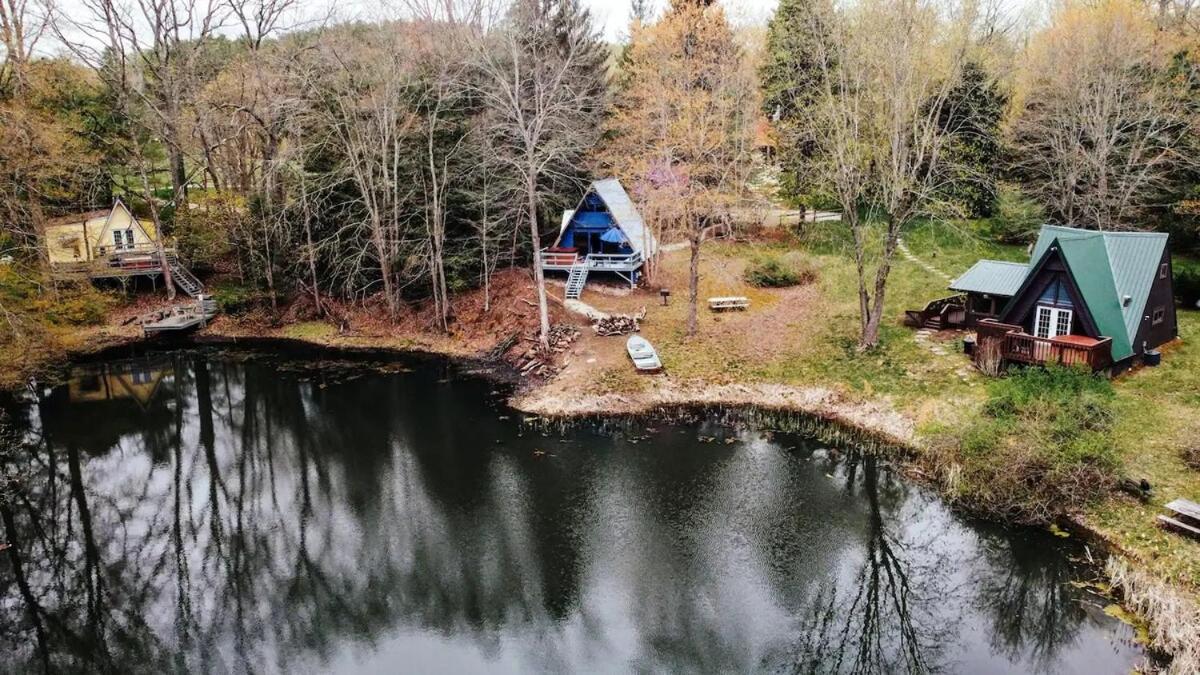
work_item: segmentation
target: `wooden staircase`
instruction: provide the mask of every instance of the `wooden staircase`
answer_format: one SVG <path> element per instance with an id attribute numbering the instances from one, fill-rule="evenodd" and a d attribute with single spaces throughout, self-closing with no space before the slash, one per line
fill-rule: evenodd
<path id="1" fill-rule="evenodd" d="M 570 270 L 565 289 L 565 299 L 579 299 L 586 283 L 589 271 L 589 267 L 586 262 L 573 265 Z"/>
<path id="2" fill-rule="evenodd" d="M 176 256 L 171 255 L 166 258 L 170 269 L 172 280 L 176 287 L 184 292 L 189 296 L 193 298 L 197 298 L 203 293 L 204 287 L 202 283 L 185 267 L 181 264 Z"/>

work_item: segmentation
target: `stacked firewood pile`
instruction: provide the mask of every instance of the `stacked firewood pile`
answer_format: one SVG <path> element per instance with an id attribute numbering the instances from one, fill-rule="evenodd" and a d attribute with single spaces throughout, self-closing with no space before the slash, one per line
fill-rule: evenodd
<path id="1" fill-rule="evenodd" d="M 596 333 L 601 336 L 618 336 L 640 331 L 640 322 L 645 318 L 646 310 L 643 306 L 639 312 L 633 315 L 611 315 L 597 320 L 593 326 Z"/>
<path id="2" fill-rule="evenodd" d="M 551 327 L 548 337 L 548 349 L 542 348 L 538 341 L 537 335 L 525 336 L 524 340 L 532 343 L 532 346 L 518 357 L 516 365 L 522 376 L 551 377 L 561 370 L 561 367 L 555 365 L 557 355 L 567 351 L 571 345 L 580 336 L 580 331 L 574 326 L 560 324 Z"/>

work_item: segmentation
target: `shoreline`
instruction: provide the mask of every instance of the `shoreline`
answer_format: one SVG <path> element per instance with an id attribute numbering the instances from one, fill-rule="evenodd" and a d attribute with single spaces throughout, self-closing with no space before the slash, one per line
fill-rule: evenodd
<path id="1" fill-rule="evenodd" d="M 339 337 L 329 340 L 273 335 L 247 335 L 212 329 L 208 332 L 153 340 L 140 335 L 109 336 L 64 351 L 64 360 L 41 364 L 38 373 L 50 373 L 75 363 L 116 357 L 137 350 L 165 350 L 212 347 L 219 348 L 282 350 L 296 356 L 325 356 L 388 360 L 411 359 L 443 359 L 498 384 L 511 386 L 505 401 L 514 410 L 549 421 L 570 421 L 593 417 L 615 417 L 665 415 L 674 410 L 728 409 L 773 420 L 791 416 L 811 419 L 835 439 L 885 449 L 906 476 L 935 490 L 953 508 L 958 508 L 940 480 L 922 471 L 921 460 L 924 450 L 913 421 L 894 409 L 886 400 L 849 401 L 828 387 L 799 387 L 765 383 L 711 385 L 656 376 L 649 387 L 625 393 L 580 393 L 564 398 L 549 386 L 554 380 L 526 380 L 504 360 L 490 361 L 477 354 L 411 342 L 403 346 L 355 344 Z M 1191 672 L 1200 666 L 1200 646 L 1181 632 L 1180 626 L 1200 626 L 1200 607 L 1174 585 L 1142 571 L 1139 560 L 1116 540 L 1088 524 L 1081 514 L 1065 514 L 1059 521 L 1076 535 L 1102 549 L 1103 557 L 1094 561 L 1097 573 L 1111 581 L 1115 601 L 1142 621 L 1153 640 L 1142 645 L 1156 672 Z M 1005 526 L 1002 520 L 979 514 L 971 514 Z M 1170 597 L 1170 602 L 1155 602 L 1155 597 Z"/>

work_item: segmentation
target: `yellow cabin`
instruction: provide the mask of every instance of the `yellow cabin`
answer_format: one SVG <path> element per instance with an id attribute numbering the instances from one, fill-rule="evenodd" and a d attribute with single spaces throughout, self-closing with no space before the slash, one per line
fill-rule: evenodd
<path id="1" fill-rule="evenodd" d="M 102 260 L 106 261 L 115 254 L 146 253 L 155 253 L 157 234 L 153 224 L 138 220 L 121 201 L 117 199 L 112 208 L 53 220 L 45 227 L 45 240 L 48 251 L 48 259 L 52 266 L 66 265 L 70 266 Z"/>
<path id="2" fill-rule="evenodd" d="M 78 374 L 68 383 L 69 400 L 78 403 L 130 399 L 134 400 L 143 408 L 147 407 L 156 394 L 163 379 L 168 371 L 164 368 L 154 368 L 144 363 L 118 364 Z"/>

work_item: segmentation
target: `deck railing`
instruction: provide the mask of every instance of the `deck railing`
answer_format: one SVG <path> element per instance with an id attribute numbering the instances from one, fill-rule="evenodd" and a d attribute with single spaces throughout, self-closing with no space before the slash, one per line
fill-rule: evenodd
<path id="1" fill-rule="evenodd" d="M 1068 365 L 1084 365 L 1093 370 L 1099 370 L 1111 365 L 1111 338 L 1101 338 L 1093 345 L 1081 345 L 1053 338 L 1042 338 L 1025 333 L 1021 327 L 985 319 L 978 324 L 978 354 L 990 353 L 985 344 L 998 344 L 1000 357 L 1007 361 L 1039 365 L 1055 364 Z"/>
<path id="2" fill-rule="evenodd" d="M 630 254 L 589 254 L 586 259 L 590 268 L 602 270 L 606 269 L 629 270 L 637 267 L 641 265 L 643 260 L 641 252 L 635 252 Z"/>
<path id="3" fill-rule="evenodd" d="M 161 261 L 158 255 L 158 248 L 156 243 L 151 242 L 119 247 L 108 245 L 97 247 L 93 260 L 64 263 L 57 263 L 51 266 L 53 273 L 62 276 L 87 276 L 92 277 L 123 276 L 161 272 Z M 169 260 L 175 258 L 177 252 L 172 241 L 165 246 L 164 251 Z"/>
<path id="4" fill-rule="evenodd" d="M 581 257 L 576 251 L 567 251 L 543 249 L 540 253 L 543 268 L 550 269 L 568 269 L 578 264 L 583 263 L 593 270 L 633 271 L 642 265 L 644 259 L 640 251 L 629 254 L 598 254 L 594 253 Z"/>
<path id="5" fill-rule="evenodd" d="M 556 251 L 544 249 L 540 252 L 543 268 L 558 268 L 575 266 L 579 259 L 579 254 L 575 251 Z"/>

